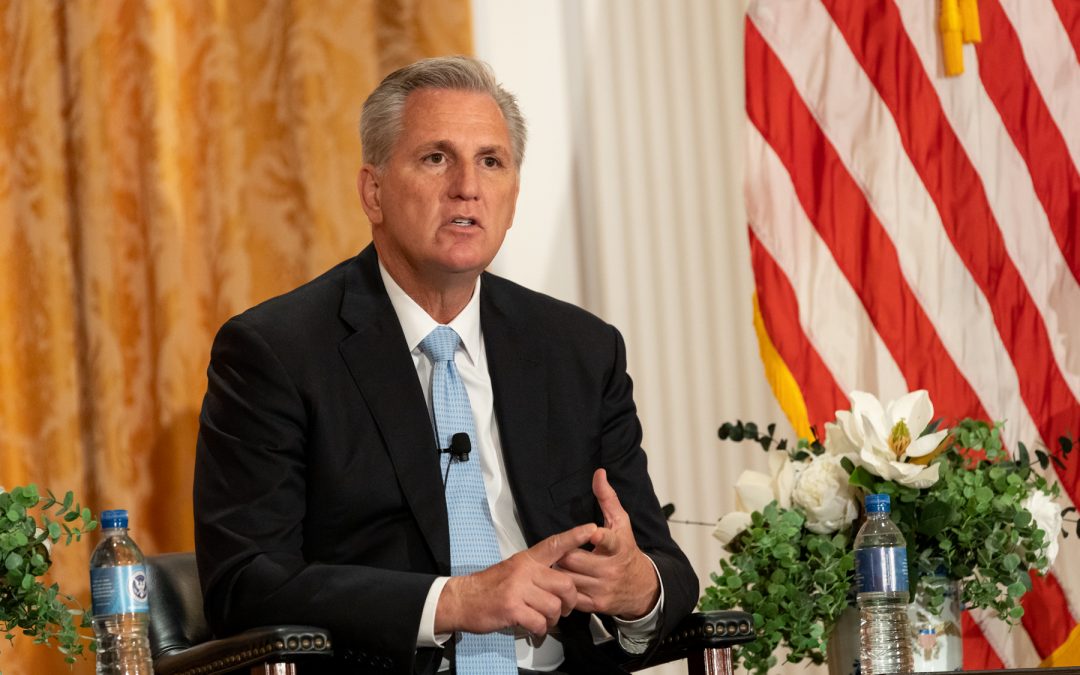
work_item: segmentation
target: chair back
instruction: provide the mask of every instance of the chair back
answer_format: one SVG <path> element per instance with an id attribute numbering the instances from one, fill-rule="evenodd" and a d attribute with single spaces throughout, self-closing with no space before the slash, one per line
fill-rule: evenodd
<path id="1" fill-rule="evenodd" d="M 183 651 L 193 646 L 209 641 L 212 635 L 203 611 L 203 601 L 194 552 L 185 552 L 149 556 L 146 560 L 149 594 L 150 616 L 149 638 L 152 656 L 156 663 L 160 657 Z"/>

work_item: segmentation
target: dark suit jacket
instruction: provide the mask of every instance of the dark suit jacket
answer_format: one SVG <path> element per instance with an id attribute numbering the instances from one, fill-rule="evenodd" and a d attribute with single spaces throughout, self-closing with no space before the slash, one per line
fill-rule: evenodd
<path id="1" fill-rule="evenodd" d="M 214 341 L 199 434 L 194 489 L 196 549 L 207 617 L 216 634 L 230 634 L 255 625 L 294 623 L 324 626 L 332 631 L 336 644 L 402 673 L 434 672 L 443 650 L 415 648 L 416 635 L 426 594 L 436 575 L 450 575 L 448 526 L 436 448 L 424 397 L 401 329 L 380 277 L 375 250 L 371 247 L 292 292 L 266 302 L 226 322 Z M 662 633 L 692 609 L 699 590 L 695 573 L 670 536 L 648 476 L 622 339 L 615 329 L 580 309 L 485 273 L 481 285 L 481 321 L 509 482 L 528 544 L 582 523 L 603 521 L 590 487 L 593 470 L 603 466 L 631 519 L 637 542 L 658 566 L 666 593 Z M 575 612 L 560 623 L 568 671 L 601 673 L 614 667 L 591 646 L 586 616 Z"/>

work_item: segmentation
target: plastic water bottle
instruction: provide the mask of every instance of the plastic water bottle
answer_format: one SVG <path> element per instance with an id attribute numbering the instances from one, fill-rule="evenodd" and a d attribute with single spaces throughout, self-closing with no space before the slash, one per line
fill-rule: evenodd
<path id="1" fill-rule="evenodd" d="M 153 675 L 153 669 L 148 637 L 149 616 L 147 579 L 143 554 L 128 535 L 128 514 L 126 510 L 107 510 L 99 516 L 104 537 L 92 554 L 90 568 L 93 624 L 98 643 L 96 675 Z"/>
<path id="2" fill-rule="evenodd" d="M 857 604 L 860 616 L 860 675 L 877 675 L 884 673 L 912 672 L 913 666 L 907 610 L 909 599 L 908 567 L 905 538 L 890 518 L 890 497 L 886 494 L 870 494 L 865 501 L 867 519 L 855 538 Z"/>

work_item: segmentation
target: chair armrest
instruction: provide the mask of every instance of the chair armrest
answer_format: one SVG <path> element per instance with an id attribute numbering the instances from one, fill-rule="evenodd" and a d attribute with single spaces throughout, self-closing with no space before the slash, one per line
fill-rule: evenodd
<path id="1" fill-rule="evenodd" d="M 721 610 L 723 611 L 696 612 L 688 616 L 659 644 L 646 663 L 637 658 L 622 666 L 631 671 L 694 656 L 710 649 L 729 649 L 735 645 L 752 641 L 756 638 L 752 616 L 746 612 L 735 610 Z"/>
<path id="2" fill-rule="evenodd" d="M 218 673 L 265 663 L 288 662 L 332 657 L 333 653 L 329 631 L 310 626 L 290 625 L 281 625 L 255 628 L 233 636 L 208 641 L 175 653 L 162 655 L 154 662 L 155 674 L 160 675 L 182 675 Z"/>

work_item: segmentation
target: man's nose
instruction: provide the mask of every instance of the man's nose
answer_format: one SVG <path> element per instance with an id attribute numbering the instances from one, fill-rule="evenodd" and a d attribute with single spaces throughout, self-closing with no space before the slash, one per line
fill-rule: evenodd
<path id="1" fill-rule="evenodd" d="M 450 197 L 453 198 L 471 200 L 479 197 L 479 188 L 478 171 L 476 166 L 467 162 L 460 162 L 452 170 L 450 185 Z"/>

